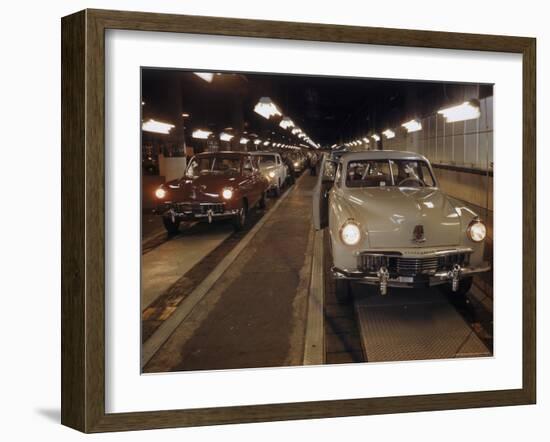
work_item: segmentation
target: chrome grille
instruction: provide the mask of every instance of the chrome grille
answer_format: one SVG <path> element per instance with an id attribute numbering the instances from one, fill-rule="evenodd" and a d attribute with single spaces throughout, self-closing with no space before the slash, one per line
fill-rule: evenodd
<path id="1" fill-rule="evenodd" d="M 361 271 L 376 271 L 383 266 L 388 267 L 388 263 L 389 257 L 387 256 L 381 255 L 361 254 L 360 257 L 359 268 L 360 266 Z"/>
<path id="2" fill-rule="evenodd" d="M 469 264 L 470 253 L 459 253 L 455 254 L 451 254 L 442 256 L 439 257 L 438 266 L 444 269 L 450 269 L 454 264 L 458 264 L 462 266 Z"/>
<path id="3" fill-rule="evenodd" d="M 426 274 L 435 273 L 438 268 L 438 257 L 432 257 L 430 258 L 395 258 L 396 263 L 395 268 L 397 273 L 401 275 L 407 275 Z M 390 269 L 391 272 L 391 266 Z"/>
<path id="4" fill-rule="evenodd" d="M 361 271 L 375 273 L 383 266 L 387 268 L 390 274 L 412 276 L 420 274 L 433 274 L 439 271 L 451 269 L 454 264 L 458 264 L 463 266 L 468 264 L 470 253 L 452 253 L 439 256 L 421 257 L 415 258 L 398 256 L 396 253 L 391 253 L 385 252 L 389 254 L 363 253 L 359 255 L 358 266 Z"/>

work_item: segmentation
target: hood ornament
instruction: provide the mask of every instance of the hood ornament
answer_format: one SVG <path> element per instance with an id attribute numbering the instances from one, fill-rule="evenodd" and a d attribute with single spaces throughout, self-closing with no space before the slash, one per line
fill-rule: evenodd
<path id="1" fill-rule="evenodd" d="M 423 225 L 416 225 L 414 228 L 412 241 L 416 243 L 422 243 L 426 241 L 424 234 L 424 229 Z"/>

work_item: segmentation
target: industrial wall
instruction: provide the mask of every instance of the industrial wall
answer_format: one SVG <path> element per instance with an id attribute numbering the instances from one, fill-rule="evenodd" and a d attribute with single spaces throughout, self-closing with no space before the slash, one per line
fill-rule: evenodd
<path id="1" fill-rule="evenodd" d="M 421 153 L 429 159 L 433 166 L 442 188 L 448 194 L 482 208 L 492 211 L 493 205 L 493 97 L 491 96 L 480 100 L 480 118 L 466 121 L 447 123 L 442 115 L 435 113 L 420 120 L 422 124 L 422 130 L 408 134 L 403 128 L 395 130 L 396 136 L 391 139 L 383 139 L 383 149 L 405 150 Z"/>
<path id="2" fill-rule="evenodd" d="M 383 140 L 384 149 L 397 149 L 418 152 L 429 158 L 432 163 L 460 166 L 484 171 L 488 170 L 492 171 L 493 165 L 493 96 L 480 100 L 480 118 L 459 122 L 447 123 L 442 115 L 435 113 L 420 120 L 422 124 L 422 130 L 408 134 L 403 128 L 398 129 L 394 138 Z"/>

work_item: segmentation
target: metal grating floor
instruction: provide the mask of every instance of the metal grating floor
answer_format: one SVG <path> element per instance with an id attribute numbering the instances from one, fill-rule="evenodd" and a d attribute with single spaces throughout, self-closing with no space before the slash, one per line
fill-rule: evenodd
<path id="1" fill-rule="evenodd" d="M 390 289 L 389 294 L 385 296 L 376 295 L 364 296 L 357 296 L 355 304 L 359 325 L 363 349 L 368 362 L 416 360 L 431 359 L 444 359 L 460 357 L 474 357 L 491 356 L 490 352 L 448 300 L 435 289 L 414 290 L 400 289 Z"/>

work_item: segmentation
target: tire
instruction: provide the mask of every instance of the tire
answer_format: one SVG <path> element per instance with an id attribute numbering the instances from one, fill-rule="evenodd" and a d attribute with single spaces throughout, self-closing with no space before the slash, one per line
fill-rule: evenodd
<path id="1" fill-rule="evenodd" d="M 266 192 L 263 192 L 261 197 L 258 203 L 258 207 L 261 209 L 265 209 L 266 207 Z"/>
<path id="2" fill-rule="evenodd" d="M 335 279 L 335 293 L 338 304 L 349 304 L 352 298 L 351 291 L 351 285 L 350 281 L 343 279 Z"/>
<path id="3" fill-rule="evenodd" d="M 273 193 L 275 197 L 279 197 L 281 194 L 281 184 L 279 179 L 277 186 L 273 189 Z"/>
<path id="4" fill-rule="evenodd" d="M 173 235 L 178 234 L 179 230 L 180 221 L 177 220 L 173 222 L 171 218 L 163 217 L 163 223 L 166 230 L 168 234 Z"/>
<path id="5" fill-rule="evenodd" d="M 458 290 L 455 292 L 452 291 L 452 287 L 450 283 L 445 284 L 438 287 L 451 301 L 457 304 L 465 304 L 469 303 L 467 295 L 471 288 L 473 283 L 473 277 L 469 277 L 460 280 Z"/>
<path id="6" fill-rule="evenodd" d="M 245 200 L 243 203 L 238 215 L 235 216 L 232 222 L 234 227 L 235 231 L 239 231 L 243 229 L 245 226 L 248 219 L 248 208 Z"/>

